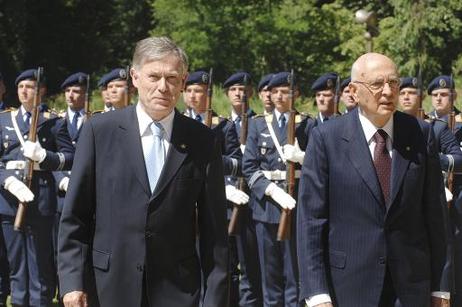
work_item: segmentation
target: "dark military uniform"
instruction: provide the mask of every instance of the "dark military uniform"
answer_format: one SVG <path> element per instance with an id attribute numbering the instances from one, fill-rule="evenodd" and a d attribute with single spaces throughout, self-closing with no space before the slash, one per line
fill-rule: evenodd
<path id="1" fill-rule="evenodd" d="M 278 122 L 278 112 L 274 111 L 271 115 L 263 116 L 256 116 L 250 122 L 246 147 L 243 159 L 243 172 L 247 180 L 251 193 L 250 205 L 252 210 L 255 223 L 262 276 L 262 282 L 264 306 L 299 306 L 298 297 L 298 274 L 295 244 L 295 223 L 292 223 L 291 237 L 289 241 L 277 242 L 276 237 L 281 211 L 280 206 L 264 193 L 266 189 L 271 182 L 285 189 L 285 182 L 284 177 L 286 166 L 279 154 L 276 145 L 271 136 L 267 123 L 272 126 L 281 147 L 287 143 L 287 126 L 280 128 Z M 296 138 L 301 149 L 305 150 L 311 129 L 316 125 L 316 121 L 310 118 L 297 115 Z M 298 171 L 301 165 L 296 164 Z M 293 197 L 296 199 L 297 191 Z M 295 210 L 291 215 L 295 216 Z"/>
<path id="2" fill-rule="evenodd" d="M 11 289 L 11 303 L 23 306 L 50 306 L 55 293 L 55 282 L 56 274 L 53 259 L 52 230 L 53 222 L 56 209 L 56 199 L 55 180 L 51 171 L 70 169 L 72 165 L 74 150 L 68 134 L 65 122 L 55 115 L 48 112 L 39 113 L 37 136 L 37 140 L 47 152 L 45 160 L 39 164 L 40 170 L 34 171 L 31 189 L 35 196 L 34 201 L 28 204 L 23 233 L 12 230 L 18 204 L 17 198 L 4 188 L 0 188 L 0 210 L 10 269 Z M 16 161 L 24 161 L 21 144 L 15 131 L 12 119 L 12 114 L 15 118 L 21 134 L 25 140 L 27 140 L 29 129 L 23 118 L 23 107 L 18 110 L 0 114 L 0 139 L 1 143 L 0 182 L 4 183 L 8 177 L 14 176 L 22 180 L 23 170 L 19 167 L 15 167 Z"/>

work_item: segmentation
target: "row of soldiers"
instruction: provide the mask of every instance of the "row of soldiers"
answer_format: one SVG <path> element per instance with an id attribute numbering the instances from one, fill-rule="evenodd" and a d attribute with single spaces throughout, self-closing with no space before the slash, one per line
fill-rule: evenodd
<path id="1" fill-rule="evenodd" d="M 228 219 L 232 218 L 235 207 L 239 208 L 238 226 L 230 238 L 231 306 L 299 306 L 298 285 L 298 267 L 295 245 L 295 223 L 292 223 L 289 240 L 278 240 L 278 227 L 282 212 L 295 212 L 296 193 L 287 193 L 287 162 L 296 164 L 295 176 L 298 180 L 310 133 L 313 128 L 339 116 L 336 95 L 345 106 L 345 112 L 350 112 L 356 107 L 355 100 L 349 93 L 349 77 L 340 83 L 336 73 L 328 73 L 320 77 L 312 84 L 318 113 L 316 118 L 297 113 L 295 117 L 295 144 L 289 144 L 287 135 L 291 103 L 300 95 L 299 86 L 288 71 L 264 75 L 257 86 L 257 91 L 264 108 L 264 114 L 257 114 L 244 106 L 253 94 L 252 78 L 247 72 L 236 72 L 222 84 L 231 106 L 231 115 L 228 119 L 213 113 L 210 122 L 210 74 L 204 71 L 197 71 L 189 74 L 185 84 L 183 96 L 186 107 L 185 115 L 210 126 L 221 138 L 226 198 L 228 202 Z M 1 159 L 0 166 L 0 215 L 2 225 L 0 239 L 0 306 L 6 304 L 6 298 L 10 293 L 13 306 L 50 306 L 56 290 L 56 240 L 59 222 L 70 177 L 74 151 L 86 115 L 85 108 L 88 75 L 80 72 L 70 75 L 61 85 L 69 108 L 61 114 L 48 110 L 43 103 L 40 108 L 36 143 L 28 140 L 37 74 L 33 69 L 22 72 L 15 81 L 21 106 L 17 109 L 6 109 L 0 116 Z M 448 173 L 456 171 L 453 193 L 458 196 L 462 184 L 457 174 L 462 168 L 462 155 L 459 144 L 461 136 L 458 127 L 451 131 L 447 124 L 455 99 L 454 82 L 449 76 L 438 76 L 427 87 L 434 109 L 427 118 L 432 124 L 441 151 L 440 158 L 442 170 Z M 133 94 L 126 69 L 117 68 L 103 76 L 99 82 L 106 112 L 125 107 Z M 422 100 L 421 87 L 416 77 L 401 78 L 400 89 L 400 105 L 404 112 L 417 116 Z M 21 232 L 15 231 L 13 226 L 18 202 L 28 202 L 26 222 Z M 35 161 L 38 165 L 30 188 L 21 182 L 26 158 Z M 456 248 L 456 284 L 462 285 L 462 271 L 459 266 L 462 244 L 457 244 Z M 0 76 L 0 100 L 6 89 Z M 457 212 L 453 209 L 454 233 L 458 222 Z M 452 298 L 455 306 L 462 303 L 456 293 Z M 239 177 L 244 177 L 248 187 L 243 189 Z M 39 86 L 42 97 L 45 92 L 45 86 L 42 82 Z"/>

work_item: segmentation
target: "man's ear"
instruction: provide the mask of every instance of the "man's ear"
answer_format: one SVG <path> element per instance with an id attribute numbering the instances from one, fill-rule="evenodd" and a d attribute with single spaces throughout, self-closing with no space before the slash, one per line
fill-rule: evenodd
<path id="1" fill-rule="evenodd" d="M 130 69 L 130 75 L 133 86 L 137 88 L 138 86 L 138 80 L 139 76 L 135 69 L 132 66 Z"/>
<path id="2" fill-rule="evenodd" d="M 354 101 L 357 102 L 359 101 L 358 94 L 357 96 L 358 89 L 358 85 L 352 82 L 350 82 L 348 86 L 349 88 L 350 94 L 353 98 Z"/>

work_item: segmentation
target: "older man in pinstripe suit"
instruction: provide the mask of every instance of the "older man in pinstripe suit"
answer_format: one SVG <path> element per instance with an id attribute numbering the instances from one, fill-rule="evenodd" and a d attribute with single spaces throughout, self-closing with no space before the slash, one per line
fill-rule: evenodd
<path id="1" fill-rule="evenodd" d="M 352 80 L 349 87 L 359 108 L 348 114 L 314 129 L 307 150 L 310 159 L 305 159 L 302 170 L 297 221 L 298 251 L 301 283 L 300 298 L 306 299 L 308 306 L 372 307 L 405 306 L 445 306 L 449 301 L 443 271 L 445 266 L 447 237 L 445 203 L 441 196 L 442 182 L 439 162 L 432 129 L 427 123 L 417 121 L 414 117 L 395 111 L 398 100 L 399 78 L 396 67 L 392 60 L 381 54 L 370 53 L 359 57 L 352 67 Z"/>

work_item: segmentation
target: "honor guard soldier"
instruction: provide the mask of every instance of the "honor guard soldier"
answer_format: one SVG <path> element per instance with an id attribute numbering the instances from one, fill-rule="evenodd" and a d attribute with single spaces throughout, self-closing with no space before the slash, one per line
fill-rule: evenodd
<path id="1" fill-rule="evenodd" d="M 273 112 L 274 108 L 274 104 L 271 100 L 271 92 L 268 88 L 268 85 L 273 75 L 272 73 L 270 74 L 264 75 L 261 79 L 257 87 L 259 97 L 263 104 L 264 110 L 264 115 L 270 114 Z"/>
<path id="2" fill-rule="evenodd" d="M 9 287 L 10 289 L 9 282 L 9 270 L 7 257 L 3 234 L 3 233 L 0 227 L 0 306 L 6 306 L 6 299 L 10 292 Z M 0 71 L 0 111 L 4 111 L 6 109 L 6 105 L 3 99 L 6 92 L 6 88 L 3 80 L 3 76 Z"/>
<path id="3" fill-rule="evenodd" d="M 56 273 L 53 261 L 52 229 L 56 207 L 56 196 L 55 181 L 51 171 L 71 169 L 74 151 L 64 120 L 48 112 L 41 112 L 38 117 L 37 130 L 37 142 L 28 141 L 28 136 L 36 86 L 40 86 L 40 96 L 45 92 L 45 86 L 36 84 L 36 70 L 32 69 L 23 72 L 18 76 L 15 82 L 19 100 L 22 104 L 18 110 L 0 113 L 1 166 L 0 171 L 0 181 L 2 185 L 0 191 L 0 211 L 10 270 L 11 290 L 11 303 L 15 306 L 50 306 L 56 290 Z M 23 227 L 21 232 L 15 231 L 13 225 L 19 201 L 28 203 Z M 26 159 L 36 161 L 30 190 L 23 182 L 22 178 Z"/>
<path id="4" fill-rule="evenodd" d="M 261 276 L 256 238 L 255 226 L 252 217 L 252 211 L 250 206 L 241 206 L 237 208 L 239 213 L 236 219 L 236 229 L 233 235 L 229 238 L 231 255 L 230 259 L 231 265 L 231 306 L 262 306 L 262 299 Z M 228 99 L 232 107 L 230 120 L 232 121 L 235 130 L 241 142 L 241 133 L 243 128 L 246 129 L 243 125 L 243 103 L 247 103 L 247 110 L 246 115 L 248 120 L 255 115 L 255 112 L 248 107 L 248 101 L 251 97 L 253 93 L 252 88 L 252 82 L 250 74 L 246 72 L 238 72 L 233 74 L 225 80 L 223 86 Z M 226 177 L 227 182 L 227 186 L 232 186 L 236 189 L 244 189 L 247 193 L 246 183 L 239 187 L 239 178 L 235 175 Z M 231 224 L 233 205 L 229 203 L 228 210 L 228 218 Z M 241 144 L 241 149 L 245 149 L 245 145 Z"/>
<path id="5" fill-rule="evenodd" d="M 106 86 L 112 107 L 114 109 L 120 109 L 125 107 L 130 104 L 130 98 L 133 91 L 133 88 L 128 78 L 128 74 L 124 68 L 116 68 L 107 74 L 106 79 Z"/>
<path id="6" fill-rule="evenodd" d="M 454 90 L 454 82 L 452 81 L 450 76 L 442 75 L 433 79 L 429 84 L 427 90 L 428 93 L 431 97 L 432 105 L 434 109 L 429 115 L 431 117 L 435 117 L 443 120 L 447 122 L 448 120 L 448 114 L 452 111 L 451 98 L 451 92 L 453 96 L 452 101 L 456 101 L 456 93 Z M 457 116 L 460 112 L 455 106 L 454 109 L 455 113 Z"/>
<path id="7" fill-rule="evenodd" d="M 100 87 L 101 92 L 101 96 L 104 104 L 104 107 L 102 111 L 95 111 L 94 113 L 108 112 L 109 111 L 113 110 L 111 99 L 109 93 L 107 89 L 107 78 L 108 74 L 104 74 L 100 79 L 97 85 L 99 89 Z"/>
<path id="8" fill-rule="evenodd" d="M 278 224 L 281 216 L 281 209 L 294 210 L 297 201 L 285 191 L 286 165 L 287 160 L 297 163 L 295 177 L 299 178 L 299 170 L 305 154 L 300 148 L 305 149 L 311 128 L 316 124 L 315 120 L 310 118 L 303 118 L 298 113 L 295 118 L 296 126 L 296 145 L 287 145 L 287 132 L 291 98 L 290 93 L 290 72 L 281 72 L 274 75 L 267 86 L 271 91 L 271 99 L 275 105 L 275 109 L 272 113 L 265 116 L 261 115 L 255 117 L 251 120 L 243 162 L 243 172 L 247 180 L 251 193 L 250 203 L 253 213 L 257 237 L 259 258 L 261 267 L 264 306 L 299 306 L 298 291 L 298 275 L 295 244 L 295 229 L 292 223 L 291 239 L 280 242 L 277 241 Z M 298 97 L 299 92 L 296 88 L 294 98 Z M 297 192 L 298 178 L 295 185 Z"/>
<path id="9" fill-rule="evenodd" d="M 351 78 L 349 77 L 347 78 L 341 82 L 340 89 L 341 95 L 340 99 L 345 106 L 345 114 L 352 111 L 357 105 L 352 96 L 350 93 L 349 84 L 351 82 Z"/>
<path id="10" fill-rule="evenodd" d="M 311 90 L 315 92 L 315 104 L 318 110 L 317 122 L 320 124 L 334 116 L 334 107 L 335 91 L 337 79 L 337 73 L 327 73 L 318 78 L 312 85 Z"/>

